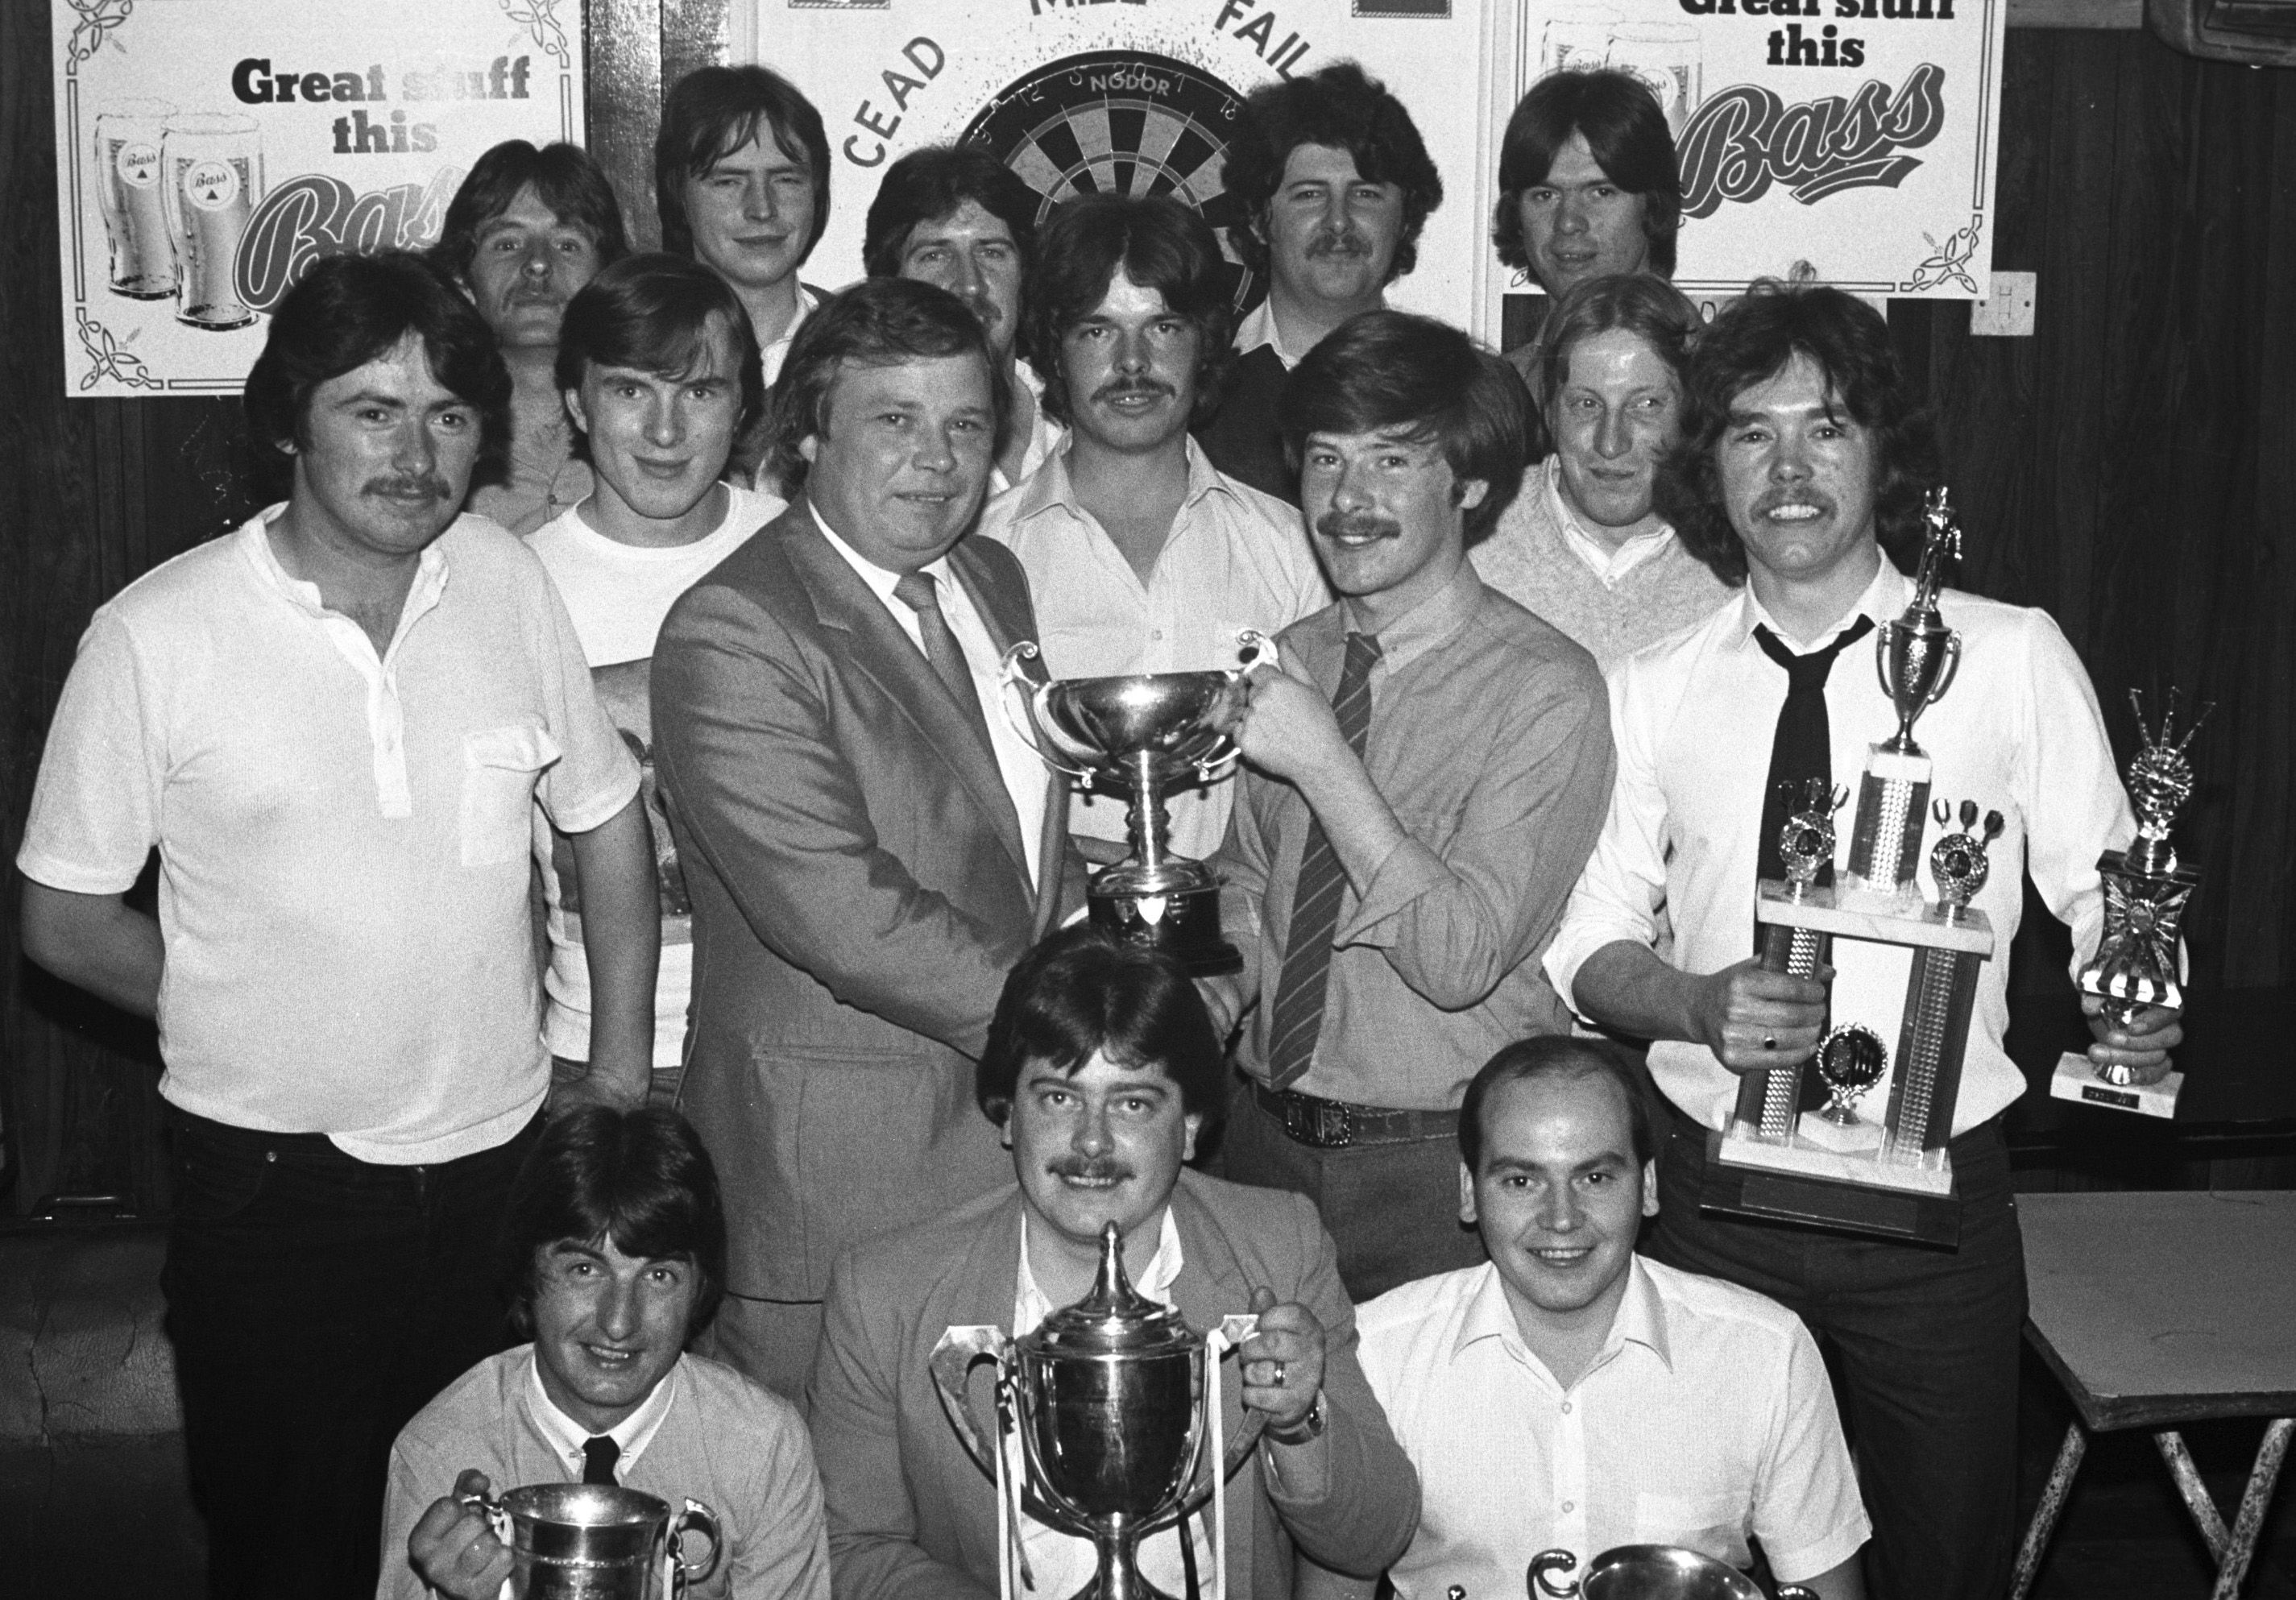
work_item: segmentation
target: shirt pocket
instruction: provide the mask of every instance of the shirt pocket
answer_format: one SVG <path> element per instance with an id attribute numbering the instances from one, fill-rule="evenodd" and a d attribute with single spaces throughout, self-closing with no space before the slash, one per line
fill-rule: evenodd
<path id="1" fill-rule="evenodd" d="M 522 859 L 530 847 L 534 793 L 540 774 L 561 757 L 562 749 L 545 730 L 529 725 L 479 731 L 465 735 L 461 826 L 461 857 L 464 866 L 485 867 Z"/>
<path id="2" fill-rule="evenodd" d="M 1637 1492 L 1635 1497 L 1635 1538 L 1637 1543 L 1662 1544 L 1685 1547 L 1733 1564 L 1742 1564 L 1749 1554 L 1744 1535 L 1749 1506 L 1745 1495 L 1723 1492 L 1689 1495 Z"/>

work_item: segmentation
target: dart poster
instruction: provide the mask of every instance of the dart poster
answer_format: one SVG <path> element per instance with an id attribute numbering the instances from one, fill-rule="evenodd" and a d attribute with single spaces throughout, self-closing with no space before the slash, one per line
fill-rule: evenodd
<path id="1" fill-rule="evenodd" d="M 503 139 L 581 140 L 584 58 L 580 0 L 426 0 L 415 27 L 402 8 L 329 0 L 270 5 L 256 0 L 51 0 L 67 396 L 237 393 L 265 341 L 268 311 L 319 258 L 338 252 L 422 248 L 436 241 L 447 206 L 476 157 Z"/>
<path id="2" fill-rule="evenodd" d="M 737 0 L 729 21 L 733 59 L 767 64 L 800 85 L 823 112 L 832 152 L 832 214 L 827 232 L 804 269 L 808 282 L 833 288 L 859 276 L 864 217 L 885 166 L 911 150 L 935 144 L 977 141 L 994 150 L 1052 205 L 1086 191 L 1175 195 L 1198 209 L 1224 241 L 1240 308 L 1265 295 L 1232 241 L 1247 221 L 1221 184 L 1223 157 L 1245 95 L 1281 76 L 1303 76 L 1340 59 L 1357 59 L 1407 106 L 1443 177 L 1446 195 L 1422 234 L 1415 270 L 1390 287 L 1390 303 L 1472 327 L 1499 270 L 1489 243 L 1486 183 L 1506 107 L 1489 104 L 1494 81 L 1478 67 L 1490 53 L 1495 0 Z"/>
<path id="3" fill-rule="evenodd" d="M 1684 201 L 1676 282 L 1695 296 L 1728 294 L 1759 276 L 1788 276 L 1806 263 L 1810 276 L 1865 295 L 1973 299 L 1986 292 L 1991 264 L 2001 60 L 2007 0 L 1511 0 L 1507 105 L 1546 74 L 1587 67 L 1620 68 L 1645 80 L 1663 108 L 1677 146 Z M 1513 274 L 1505 289 L 1534 288 Z"/>

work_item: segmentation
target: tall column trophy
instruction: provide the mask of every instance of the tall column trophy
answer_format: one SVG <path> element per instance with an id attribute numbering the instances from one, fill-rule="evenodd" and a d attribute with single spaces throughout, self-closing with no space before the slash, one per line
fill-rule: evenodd
<path id="1" fill-rule="evenodd" d="M 1128 796 L 1128 857 L 1095 874 L 1086 897 L 1092 923 L 1124 943 L 1160 947 L 1176 956 L 1193 977 L 1239 971 L 1242 956 L 1219 931 L 1218 880 L 1202 862 L 1171 852 L 1164 794 L 1174 786 L 1218 781 L 1230 774 L 1241 753 L 1218 726 L 1242 677 L 1255 667 L 1276 662 L 1275 644 L 1256 629 L 1239 630 L 1240 664 L 1236 669 L 1037 681 L 1020 664 L 1040 655 L 1036 643 L 1017 643 L 1005 655 L 1001 676 L 1005 715 L 1046 764 L 1087 792 L 1103 786 Z"/>
<path id="2" fill-rule="evenodd" d="M 1137 1570 L 1137 1547 L 1147 1535 L 1181 1522 L 1210 1499 L 1214 1506 L 1212 1600 L 1225 1596 L 1225 1484 L 1255 1444 L 1262 1419 L 1251 1415 L 1227 1442 L 1220 1378 L 1220 1356 L 1256 1330 L 1256 1316 L 1233 1313 L 1207 1335 L 1192 1331 L 1179 1312 L 1139 1295 L 1124 1268 L 1120 1231 L 1112 1221 L 1103 1231 L 1101 1267 L 1093 1291 L 1016 1340 L 993 1326 L 951 1326 L 931 1352 L 931 1371 L 944 1409 L 971 1456 L 997 1483 L 1000 1593 L 1009 1600 L 1013 1569 L 1034 1588 L 1020 1536 L 1021 1514 L 1095 1544 L 1096 1579 L 1074 1600 L 1170 1600 Z M 996 1363 L 994 1429 L 981 1429 L 966 1396 L 972 1368 L 984 1359 Z"/>
<path id="3" fill-rule="evenodd" d="M 1837 846 L 1832 816 L 1847 795 L 1813 783 L 1780 833 L 1787 879 L 1757 885 L 1761 964 L 1807 977 L 1832 964 L 1828 1025 L 1812 1058 L 1792 1066 L 1742 1075 L 1729 1129 L 1710 1136 L 1704 1209 L 1952 1246 L 1959 1231 L 1948 1145 L 1980 966 L 1994 949 L 1988 919 L 1969 905 L 1989 874 L 1987 849 L 2005 828 L 2001 816 L 1963 800 L 1959 831 L 1941 837 L 1930 857 L 1940 898 L 1927 902 L 1917 882 L 1920 847 L 1930 816 L 1949 827 L 1956 813 L 1942 798 L 1931 806 L 1931 761 L 1912 736 L 1916 718 L 1953 685 L 1961 644 L 1938 609 L 1944 566 L 1959 554 L 1960 536 L 1941 488 L 1931 496 L 1914 596 L 1900 617 L 1877 632 L 1877 672 L 1898 719 L 1895 735 L 1874 745 L 1858 788 L 1849 869 L 1836 888 L 1814 882 Z M 1861 1104 L 1887 1086 L 1878 1119 Z M 1824 1105 L 1807 1104 L 1822 1085 Z"/>
<path id="4" fill-rule="evenodd" d="M 2209 704 L 2177 734 L 2177 693 L 2172 689 L 2158 732 L 2146 726 L 2141 693 L 2130 691 L 2142 745 L 2128 768 L 2129 794 L 2138 817 L 2138 839 L 2125 850 L 2105 852 L 2098 862 L 2105 898 L 2104 926 L 2095 956 L 2080 970 L 2076 982 L 2082 992 L 2102 997 L 2105 1015 L 2119 1027 L 2145 1007 L 2181 1008 L 2177 931 L 2199 874 L 2180 861 L 2168 836 L 2175 816 L 2190 798 L 2195 777 L 2185 751 L 2214 707 Z M 2153 1085 L 2135 1086 L 2125 1067 L 2097 1068 L 2082 1054 L 2063 1054 L 2052 1079 L 2052 1095 L 2163 1118 L 2172 1117 L 2184 1077 L 2176 1071 Z"/>

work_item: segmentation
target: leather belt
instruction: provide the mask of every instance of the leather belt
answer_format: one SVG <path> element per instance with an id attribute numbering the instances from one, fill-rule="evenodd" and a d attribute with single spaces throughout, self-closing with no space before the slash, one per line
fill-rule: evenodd
<path id="1" fill-rule="evenodd" d="M 1356 1145 L 1410 1142 L 1456 1136 L 1459 1114 L 1455 1111 L 1409 1111 L 1363 1105 L 1320 1097 L 1292 1090 L 1275 1090 L 1254 1079 L 1251 1089 L 1259 1108 L 1282 1123 L 1285 1136 L 1297 1144 L 1316 1148 L 1340 1148 Z"/>

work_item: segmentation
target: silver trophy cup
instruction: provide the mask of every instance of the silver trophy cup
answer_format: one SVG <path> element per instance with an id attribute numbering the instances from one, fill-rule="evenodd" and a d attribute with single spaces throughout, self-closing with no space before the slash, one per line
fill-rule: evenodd
<path id="1" fill-rule="evenodd" d="M 1658 1544 L 1619 1547 L 1595 1556 L 1578 1582 L 1556 1582 L 1556 1575 L 1570 1573 L 1577 1561 L 1567 1550 L 1549 1550 L 1532 1559 L 1526 1584 L 1532 1600 L 1764 1600 L 1762 1590 L 1749 1577 L 1725 1563 L 1686 1549 Z M 1816 1600 L 1811 1590 L 1797 1586 L 1784 1586 L 1777 1592 L 1776 1600 Z"/>
<path id="2" fill-rule="evenodd" d="M 1141 1576 L 1136 1557 L 1141 1539 L 1194 1512 L 1243 1461 L 1256 1440 L 1261 1418 L 1250 1415 L 1214 1473 L 1208 1459 L 1211 1424 L 1206 1378 L 1219 1358 L 1210 1340 L 1190 1329 L 1178 1312 L 1137 1294 L 1124 1270 L 1119 1231 L 1112 1222 L 1103 1233 L 1102 1266 L 1093 1292 L 1015 1341 L 996 1327 L 952 1327 L 930 1358 L 934 1381 L 952 1425 L 978 1465 L 1004 1486 L 1004 1446 L 1017 1432 L 1029 1514 L 1065 1532 L 1092 1540 L 1098 1558 L 1095 1579 L 1076 1600 L 1169 1600 Z M 996 1363 L 996 1427 L 985 1433 L 968 1407 L 965 1391 L 972 1366 L 984 1358 Z M 1256 1325 L 1256 1317 L 1234 1314 L 1220 1325 L 1221 1343 L 1240 1342 Z"/>
<path id="3" fill-rule="evenodd" d="M 462 1503 L 483 1513 L 512 1552 L 514 1564 L 509 1589 L 515 1600 L 672 1600 L 713 1572 L 720 1555 L 720 1534 L 715 1515 L 705 1505 L 689 1498 L 676 1514 L 659 1497 L 613 1485 L 560 1483 L 519 1487 L 498 1497 L 469 1495 Z M 703 1559 L 689 1561 L 682 1547 L 688 1531 L 701 1537 L 707 1547 Z M 668 1595 L 664 1595 L 661 1575 L 668 1567 Z"/>
<path id="4" fill-rule="evenodd" d="M 1236 669 L 1038 681 L 1022 670 L 1021 663 L 1038 659 L 1038 646 L 1025 641 L 1006 652 L 1001 675 L 1005 714 L 1049 767 L 1070 777 L 1086 792 L 1102 787 L 1127 795 L 1130 855 L 1095 874 L 1087 897 L 1093 923 L 1125 942 L 1159 947 L 1177 956 L 1193 976 L 1237 971 L 1242 956 L 1219 931 L 1218 881 L 1202 862 L 1170 852 L 1165 795 L 1173 788 L 1218 781 L 1231 773 L 1240 752 L 1218 726 L 1246 672 L 1277 661 L 1275 644 L 1255 629 L 1240 630 L 1241 664 Z"/>

